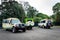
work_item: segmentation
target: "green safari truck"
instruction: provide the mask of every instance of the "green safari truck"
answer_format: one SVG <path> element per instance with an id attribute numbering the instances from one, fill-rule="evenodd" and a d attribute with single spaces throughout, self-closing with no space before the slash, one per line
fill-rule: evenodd
<path id="1" fill-rule="evenodd" d="M 30 30 L 31 30 L 34 25 L 34 21 L 33 18 L 26 18 L 25 21 L 25 25 L 29 31 Z"/>

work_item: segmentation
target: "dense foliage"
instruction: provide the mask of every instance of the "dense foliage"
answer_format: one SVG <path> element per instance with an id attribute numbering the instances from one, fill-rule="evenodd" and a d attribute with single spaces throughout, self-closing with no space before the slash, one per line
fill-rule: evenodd
<path id="1" fill-rule="evenodd" d="M 49 18 L 46 14 L 40 13 L 39 12 L 36 16 L 41 18 L 44 19 Z"/>
<path id="2" fill-rule="evenodd" d="M 24 9 L 23 11 L 22 5 L 15 1 L 10 1 L 12 2 L 4 2 L 2 3 L 3 7 L 3 11 L 1 17 L 2 15 L 3 20 L 5 18 L 14 17 L 19 18 L 22 22 L 25 16 Z"/>
<path id="3" fill-rule="evenodd" d="M 53 7 L 53 11 L 55 16 L 54 15 L 55 19 L 55 25 L 60 25 L 60 3 L 56 3 Z"/>
<path id="4" fill-rule="evenodd" d="M 36 8 L 35 10 L 34 7 L 29 6 L 27 16 L 29 18 L 34 18 L 37 12 Z"/>

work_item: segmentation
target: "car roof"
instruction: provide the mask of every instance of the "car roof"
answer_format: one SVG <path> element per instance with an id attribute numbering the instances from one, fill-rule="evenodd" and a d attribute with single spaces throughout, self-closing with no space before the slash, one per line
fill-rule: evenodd
<path id="1" fill-rule="evenodd" d="M 42 19 L 44 20 L 40 20 L 43 21 L 48 19 Z"/>
<path id="2" fill-rule="evenodd" d="M 19 18 L 7 18 L 7 20 L 9 20 L 13 19 L 17 20 Z"/>

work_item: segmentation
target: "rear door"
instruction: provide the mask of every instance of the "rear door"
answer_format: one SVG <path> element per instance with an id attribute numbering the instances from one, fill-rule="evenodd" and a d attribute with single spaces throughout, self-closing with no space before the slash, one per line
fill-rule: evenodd
<path id="1" fill-rule="evenodd" d="M 10 28 L 9 20 L 4 19 L 2 25 L 4 29 L 6 29 Z"/>

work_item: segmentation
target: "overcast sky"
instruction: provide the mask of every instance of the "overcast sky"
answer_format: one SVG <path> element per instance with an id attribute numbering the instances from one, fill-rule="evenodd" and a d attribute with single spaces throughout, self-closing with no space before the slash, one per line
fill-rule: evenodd
<path id="1" fill-rule="evenodd" d="M 15 0 L 19 2 L 20 1 L 25 1 L 29 2 L 30 5 L 36 8 L 39 12 L 49 15 L 49 16 L 53 14 L 52 8 L 53 6 L 54 5 L 58 2 L 60 2 L 60 0 Z"/>
<path id="2" fill-rule="evenodd" d="M 34 7 L 40 12 L 46 14 L 50 16 L 53 14 L 52 7 L 58 2 L 60 2 L 60 0 L 21 0 L 22 1 L 28 1 L 30 5 Z M 20 0 L 16 0 L 19 1 L 20 1 Z"/>

